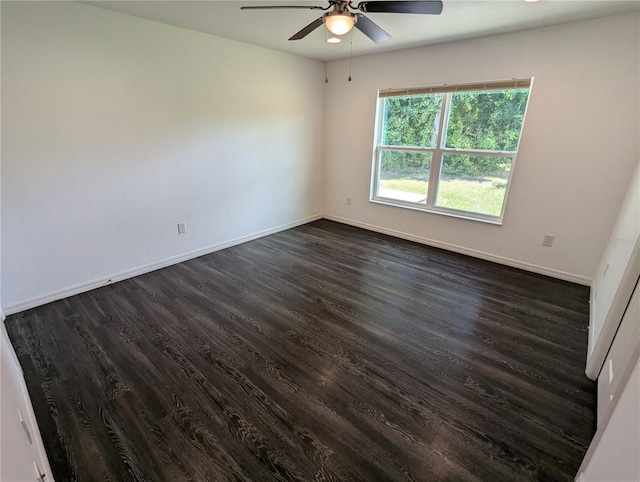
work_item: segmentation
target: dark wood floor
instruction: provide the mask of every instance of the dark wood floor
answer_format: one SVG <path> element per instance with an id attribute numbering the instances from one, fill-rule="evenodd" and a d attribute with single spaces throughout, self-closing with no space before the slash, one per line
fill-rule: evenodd
<path id="1" fill-rule="evenodd" d="M 56 480 L 169 480 L 386 480 L 572 480 L 594 432 L 595 386 L 584 376 L 588 315 L 588 288 L 322 220 L 9 317 L 7 327 L 24 372 Z"/>

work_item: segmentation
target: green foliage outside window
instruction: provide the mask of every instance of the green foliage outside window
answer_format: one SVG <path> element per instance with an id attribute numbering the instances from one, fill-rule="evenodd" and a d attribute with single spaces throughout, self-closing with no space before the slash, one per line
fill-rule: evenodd
<path id="1" fill-rule="evenodd" d="M 528 90 L 523 90 L 511 90 L 491 92 L 464 92 L 452 94 L 451 105 L 446 140 L 446 148 L 485 150 L 516 151 L 528 96 Z"/>
<path id="2" fill-rule="evenodd" d="M 386 102 L 383 137 L 382 143 L 386 145 L 410 147 L 435 147 L 441 109 L 442 97 L 441 93 L 432 95 L 389 97 Z M 428 177 L 428 170 L 430 166 L 430 156 L 417 156 L 413 153 L 404 151 L 385 151 L 382 168 L 385 172 L 402 174 L 407 176 Z"/>
<path id="3" fill-rule="evenodd" d="M 500 91 L 452 93 L 445 143 L 445 148 L 502 151 L 516 151 L 529 92 L 526 88 Z M 435 147 L 442 101 L 442 94 L 387 97 L 386 102 L 382 144 L 390 146 L 419 147 Z M 442 175 L 473 177 L 491 176 L 507 178 L 511 164 L 510 159 L 500 157 L 456 154 L 450 156 L 442 165 Z M 404 151 L 387 151 L 385 155 L 384 170 L 411 176 L 423 176 L 430 166 L 428 160 Z"/>
<path id="4" fill-rule="evenodd" d="M 386 99 L 385 120 L 385 126 L 382 143 L 387 145 L 413 147 L 435 147 L 442 100 L 442 94 L 434 94 L 432 95 L 391 97 Z"/>

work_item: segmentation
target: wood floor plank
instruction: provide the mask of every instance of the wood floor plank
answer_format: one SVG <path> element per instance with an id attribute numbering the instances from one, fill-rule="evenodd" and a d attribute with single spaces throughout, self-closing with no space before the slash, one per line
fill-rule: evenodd
<path id="1" fill-rule="evenodd" d="M 56 480 L 386 480 L 572 480 L 595 430 L 595 384 L 584 376 L 588 318 L 588 288 L 335 223 L 321 220 L 8 317 L 5 323 L 23 368 Z"/>

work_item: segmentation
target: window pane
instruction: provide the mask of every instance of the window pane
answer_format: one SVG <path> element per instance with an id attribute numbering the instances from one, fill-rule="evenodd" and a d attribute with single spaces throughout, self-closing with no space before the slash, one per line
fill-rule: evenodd
<path id="1" fill-rule="evenodd" d="M 443 157 L 436 206 L 500 217 L 512 160 L 508 157 L 457 155 L 446 153 Z"/>
<path id="2" fill-rule="evenodd" d="M 418 152 L 391 150 L 384 149 L 381 153 L 379 172 L 379 179 L 377 196 L 410 202 L 426 204 L 427 194 L 432 152 Z"/>
<path id="3" fill-rule="evenodd" d="M 442 100 L 442 94 L 434 94 L 430 95 L 423 95 L 392 97 L 386 98 L 385 103 L 383 133 L 382 145 L 387 145 L 413 147 L 435 147 Z"/>
<path id="4" fill-rule="evenodd" d="M 449 119 L 446 135 L 446 148 L 487 150 L 516 151 L 518 146 L 529 90 L 524 88 L 515 90 L 478 92 L 464 92 L 451 94 L 451 103 Z"/>

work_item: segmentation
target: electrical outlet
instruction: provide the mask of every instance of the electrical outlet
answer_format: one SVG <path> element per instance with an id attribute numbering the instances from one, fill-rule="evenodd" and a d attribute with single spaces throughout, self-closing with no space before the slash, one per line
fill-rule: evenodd
<path id="1" fill-rule="evenodd" d="M 347 205 L 351 205 L 351 197 L 347 197 L 346 199 L 346 203 Z"/>
<path id="2" fill-rule="evenodd" d="M 180 222 L 182 223 L 178 223 L 177 228 L 178 226 L 178 234 L 182 234 L 186 233 L 186 226 L 184 222 Z"/>
<path id="3" fill-rule="evenodd" d="M 543 246 L 550 247 L 552 246 L 555 239 L 555 236 L 553 235 L 545 235 L 542 244 Z"/>

